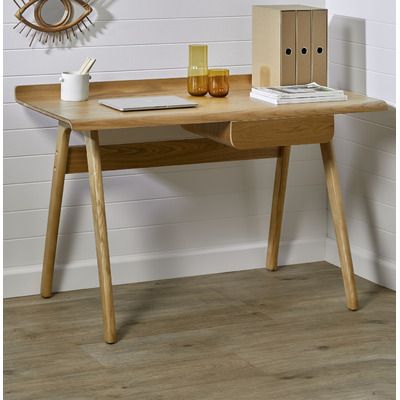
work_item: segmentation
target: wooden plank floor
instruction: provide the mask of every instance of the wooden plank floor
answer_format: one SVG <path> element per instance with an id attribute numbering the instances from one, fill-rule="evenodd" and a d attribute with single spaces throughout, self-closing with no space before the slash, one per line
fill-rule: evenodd
<path id="1" fill-rule="evenodd" d="M 112 346 L 103 343 L 99 294 L 97 289 L 60 293 L 47 301 L 36 296 L 4 300 L 4 398 L 8 400 L 54 400 L 132 399 L 139 400 L 259 400 L 395 399 L 395 293 L 358 278 L 361 309 L 355 313 L 346 310 L 340 270 L 323 262 L 285 267 L 274 273 L 261 269 L 248 271 L 119 286 L 115 287 L 116 315 L 120 341 Z"/>

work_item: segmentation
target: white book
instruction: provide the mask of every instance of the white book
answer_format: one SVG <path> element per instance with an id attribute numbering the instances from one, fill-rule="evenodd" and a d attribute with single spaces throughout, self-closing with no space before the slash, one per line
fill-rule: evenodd
<path id="1" fill-rule="evenodd" d="M 260 95 L 251 91 L 250 97 L 254 99 L 279 105 L 280 104 L 290 104 L 305 103 L 326 102 L 341 101 L 345 101 L 349 99 L 346 95 L 342 95 L 327 97 L 300 98 L 290 98 L 276 99 Z"/>
<path id="2" fill-rule="evenodd" d="M 338 90 L 323 86 L 313 83 L 304 85 L 281 86 L 275 87 L 256 87 L 252 88 L 252 92 L 261 95 L 267 96 L 273 98 L 300 98 L 329 97 L 344 96 L 344 90 Z"/>

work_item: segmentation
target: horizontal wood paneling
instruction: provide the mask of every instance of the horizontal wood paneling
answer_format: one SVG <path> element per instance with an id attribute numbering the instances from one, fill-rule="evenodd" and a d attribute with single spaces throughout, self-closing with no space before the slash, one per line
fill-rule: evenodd
<path id="1" fill-rule="evenodd" d="M 163 225 L 110 230 L 109 234 L 110 252 L 111 256 L 171 250 L 176 250 L 219 246 L 264 240 L 267 236 L 267 226 L 269 219 L 267 215 L 261 215 L 242 218 L 220 219 L 169 225 Z M 326 211 L 286 213 L 282 235 L 283 240 L 312 238 L 319 239 L 326 231 Z M 40 237 L 4 241 L 5 267 L 37 264 L 41 262 L 43 254 L 44 238 Z M 95 258 L 94 236 L 92 232 L 76 234 L 60 236 L 58 248 L 57 262 L 66 263 L 75 260 L 82 260 Z"/>
<path id="2" fill-rule="evenodd" d="M 97 4 L 95 8 L 97 15 L 96 20 L 108 21 L 113 20 L 146 19 L 170 19 L 175 20 L 181 18 L 195 18 L 236 16 L 251 15 L 251 7 L 254 3 L 253 0 L 220 0 L 217 2 L 190 0 L 181 1 L 179 0 L 171 0 L 167 2 L 156 0 L 147 0 L 131 7 L 127 6 L 126 0 L 118 0 L 101 4 Z M 13 16 L 16 12 L 16 8 L 14 2 L 4 2 L 4 22 L 9 23 L 15 22 Z M 259 0 L 256 4 L 291 4 L 286 0 Z M 320 7 L 324 5 L 324 0 L 310 0 L 299 2 L 302 4 L 314 5 Z"/>
<path id="3" fill-rule="evenodd" d="M 134 5 L 124 0 L 96 3 L 96 29 L 78 40 L 73 48 L 46 48 L 36 44 L 33 49 L 28 49 L 28 40 L 13 30 L 15 6 L 12 1 L 4 1 L 4 103 L 4 230 L 5 234 L 4 263 L 6 269 L 40 264 L 43 252 L 43 241 L 55 142 L 55 122 L 15 105 L 14 88 L 17 84 L 56 83 L 61 71 L 76 69 L 87 55 L 98 58 L 92 74 L 92 81 L 154 78 L 187 76 L 187 43 L 209 42 L 209 66 L 228 66 L 232 74 L 251 73 L 251 7 L 253 2 L 249 0 L 222 0 L 214 2 L 148 0 Z M 105 192 L 109 216 L 111 255 L 116 256 L 130 256 L 149 252 L 183 250 L 198 248 L 205 250 L 226 245 L 266 241 L 268 216 L 271 198 L 275 163 L 272 159 L 122 171 L 109 171 L 104 174 Z M 314 238 L 320 240 L 325 235 L 326 225 L 324 178 L 318 146 L 301 146 L 293 151 L 289 174 L 287 213 L 283 235 L 286 240 Z M 68 177 L 66 181 L 60 243 L 57 263 L 84 262 L 95 257 L 94 240 L 91 232 L 90 199 L 86 173 Z M 101 142 L 105 144 L 179 139 L 196 137 L 175 126 L 164 129 L 142 129 L 134 132 L 125 130 L 101 133 Z M 287 4 L 291 1 L 263 0 L 257 4 Z M 73 132 L 71 144 L 82 145 L 82 138 Z M 324 6 L 323 0 L 301 2 L 308 5 Z M 284 250 L 290 256 L 290 246 Z M 21 280 L 27 275 L 21 272 Z"/>
<path id="4" fill-rule="evenodd" d="M 36 129 L 14 130 L 3 131 L 4 157 L 18 157 L 32 155 L 54 155 L 57 128 L 53 127 Z M 168 126 L 164 127 L 145 128 L 129 129 L 121 129 L 109 131 L 105 130 L 100 132 L 100 141 L 101 145 L 108 144 L 135 143 L 139 143 L 168 140 L 193 139 L 199 139 L 198 135 L 192 134 L 178 126 Z M 306 145 L 304 146 L 296 146 L 293 150 L 292 159 L 297 160 L 301 160 L 320 159 L 319 147 L 316 145 Z M 84 140 L 81 134 L 72 131 L 70 142 L 71 146 L 84 144 Z"/>
<path id="5" fill-rule="evenodd" d="M 20 183 L 24 184 L 29 183 L 47 181 L 51 180 L 51 174 L 53 162 L 53 156 L 34 156 L 24 158 L 25 168 L 21 166 L 19 158 L 11 158 L 4 160 L 6 174 L 4 177 L 4 184 L 13 183 Z M 289 182 L 296 182 L 297 179 L 302 179 L 302 184 L 310 184 L 320 183 L 323 176 L 322 172 L 317 170 L 321 167 L 321 160 L 293 161 L 290 170 Z M 261 162 L 251 161 L 247 164 L 243 163 L 242 169 L 247 172 L 250 179 L 253 173 L 254 179 L 272 179 L 274 172 L 274 166 L 275 164 L 273 160 L 259 160 Z M 118 171 L 110 171 L 103 174 L 109 176 L 138 174 L 146 170 L 125 170 L 123 174 Z M 201 170 L 208 170 L 212 164 L 202 164 L 203 168 L 199 168 L 199 164 L 195 166 L 187 166 L 188 169 Z M 76 174 L 72 175 L 68 175 L 68 180 L 75 180 L 85 176 L 85 174 Z M 182 167 L 160 167 L 154 169 L 166 168 L 177 171 Z M 223 165 L 228 165 L 231 163 L 223 163 Z"/>
<path id="6" fill-rule="evenodd" d="M 363 0 L 361 4 L 359 0 L 326 0 L 326 6 L 332 15 L 338 14 L 336 15 L 351 17 L 368 21 L 373 21 L 388 24 L 396 24 L 396 0 L 385 0 L 383 3 L 375 0 Z"/>
<path id="7" fill-rule="evenodd" d="M 353 243 L 352 248 L 352 256 L 356 274 L 361 277 L 370 281 L 377 283 L 382 286 L 396 291 L 396 263 L 390 260 L 378 257 L 371 251 L 357 247 Z M 335 240 L 328 238 L 325 245 L 325 254 L 326 260 L 332 264 L 337 265 L 339 264 L 339 260 L 337 252 L 337 248 Z"/>
<path id="8" fill-rule="evenodd" d="M 54 155 L 57 128 L 53 127 L 47 128 L 32 129 L 18 130 L 12 130 L 4 131 L 3 136 L 3 144 L 4 148 L 3 155 L 5 157 L 15 157 L 39 155 Z M 72 133 L 70 140 L 70 145 L 83 145 L 83 139 L 80 134 L 76 134 Z"/>
<path id="9" fill-rule="evenodd" d="M 4 116 L 3 123 L 3 129 L 7 130 L 22 129 L 40 128 L 55 127 L 56 125 L 55 121 L 46 116 L 37 113 L 31 110 L 27 109 L 20 105 L 15 103 L 8 104 L 4 104 L 3 109 Z"/>
<path id="10" fill-rule="evenodd" d="M 194 169 L 179 167 L 180 170 L 170 167 L 149 170 L 145 173 L 138 173 L 133 175 L 111 176 L 104 178 L 105 198 L 107 203 L 160 198 L 223 193 L 245 192 L 252 193 L 256 188 L 263 189 L 269 188 L 272 192 L 274 164 L 272 160 L 260 161 L 227 163 L 208 169 Z M 4 211 L 17 211 L 33 209 L 47 209 L 51 182 L 40 182 L 38 183 L 5 185 L 4 190 Z M 305 186 L 324 185 L 324 179 L 320 161 L 298 164 L 292 163 L 289 169 L 289 188 L 293 186 Z M 69 206 L 90 204 L 90 197 L 87 178 L 67 180 L 65 184 L 63 204 Z"/>
<path id="11" fill-rule="evenodd" d="M 395 198 L 396 190 L 394 181 L 380 176 L 371 174 L 355 168 L 350 168 L 347 164 L 339 163 L 338 166 L 341 178 L 342 187 L 345 192 L 350 192 L 365 198 L 373 200 L 390 206 L 395 207 L 396 203 Z"/>
<path id="12" fill-rule="evenodd" d="M 360 93 L 367 94 L 371 97 L 383 99 L 393 104 L 396 102 L 396 80 L 394 75 L 390 75 L 369 71 L 350 66 L 338 64 L 330 63 L 330 68 L 329 77 L 331 86 L 337 88 L 343 88 Z"/>
<path id="13" fill-rule="evenodd" d="M 368 45 L 386 49 L 396 50 L 396 26 L 397 25 L 366 20 L 361 18 L 357 18 L 345 17 L 339 13 L 335 14 L 334 10 L 330 7 L 333 16 L 330 23 L 330 39 L 336 39 L 338 40 Z"/>
<path id="14" fill-rule="evenodd" d="M 200 249 L 192 249 L 173 252 L 169 251 L 163 252 L 123 256 L 111 258 L 113 277 L 113 283 L 117 285 L 133 282 L 153 281 L 157 279 L 168 279 L 186 276 L 202 275 L 248 269 L 260 268 L 265 262 L 265 240 L 259 242 Z M 54 283 L 55 292 L 81 289 L 93 287 L 98 287 L 98 278 L 94 272 L 97 268 L 97 259 L 91 259 L 74 262 L 68 262 L 68 265 L 58 264 L 55 270 Z M 41 263 L 28 266 L 8 267 L 4 272 L 4 297 L 10 297 L 39 294 L 41 276 Z M 299 261 L 307 263 L 323 259 L 325 252 L 325 240 L 321 238 L 280 243 L 279 265 L 292 265 Z"/>
<path id="15" fill-rule="evenodd" d="M 242 17 L 232 17 L 210 18 L 142 20 L 112 21 L 98 21 L 86 36 L 93 35 L 89 43 L 78 39 L 71 43 L 75 48 L 85 46 L 96 47 L 115 46 L 115 42 L 120 46 L 164 44 L 190 43 L 203 42 L 209 43 L 217 41 L 221 42 L 228 41 L 251 41 L 251 15 Z M 24 35 L 17 35 L 12 24 L 4 26 L 4 50 L 10 50 L 25 49 L 28 38 Z M 72 47 L 66 40 L 63 44 L 56 47 Z M 33 48 L 44 48 L 40 43 L 34 42 Z M 208 27 L 204 31 L 204 26 Z"/>
<path id="16" fill-rule="evenodd" d="M 95 71 L 105 72 L 110 71 L 124 71 L 167 68 L 182 68 L 187 67 L 187 43 L 182 44 L 133 46 L 125 46 L 91 47 L 90 52 L 91 56 L 97 59 Z M 87 48 L 83 47 L 64 49 L 57 49 L 58 57 L 56 57 L 44 49 L 30 50 L 29 55 L 29 74 L 57 74 L 63 71 L 72 71 L 77 69 L 88 54 Z M 251 45 L 249 41 L 237 42 L 222 42 L 209 43 L 209 66 L 247 65 L 251 64 Z M 25 50 L 5 50 L 4 55 L 4 76 L 24 75 L 27 71 L 25 63 L 27 54 Z"/>
<path id="17" fill-rule="evenodd" d="M 335 123 L 336 130 L 335 134 L 336 138 L 342 138 L 355 143 L 392 154 L 395 154 L 396 148 L 396 131 L 394 128 L 390 128 L 353 117 L 347 116 L 335 116 Z"/>
<path id="18" fill-rule="evenodd" d="M 396 176 L 395 177 L 396 158 L 395 154 L 371 148 L 362 144 L 355 143 L 349 140 L 345 137 L 337 137 L 335 141 L 335 146 L 337 158 L 337 161 L 359 170 L 380 176 L 394 181 Z"/>
<path id="19" fill-rule="evenodd" d="M 396 50 L 372 46 L 367 46 L 363 43 L 356 43 L 343 40 L 331 39 L 329 44 L 331 56 L 330 61 L 337 64 L 345 65 L 360 69 L 365 69 L 382 74 L 387 74 L 395 76 L 396 72 Z"/>
<path id="20" fill-rule="evenodd" d="M 345 196 L 346 213 L 356 220 L 360 220 L 374 227 L 388 232 L 395 233 L 396 231 L 396 207 L 390 206 L 358 195 L 354 195 L 352 191 L 348 190 Z"/>
<path id="21" fill-rule="evenodd" d="M 10 130 L 4 132 L 4 156 L 9 157 L 17 157 L 29 155 L 54 155 L 56 135 L 56 128 L 51 127 L 49 128 L 18 130 Z M 159 128 L 139 128 L 135 130 L 123 129 L 112 131 L 100 131 L 100 144 L 136 143 L 140 143 L 167 140 L 194 139 L 198 139 L 199 137 L 188 132 L 177 126 L 170 126 Z M 70 141 L 71 146 L 84 144 L 84 140 L 81 134 L 73 132 Z"/>
<path id="22" fill-rule="evenodd" d="M 142 226 L 177 223 L 221 218 L 244 217 L 248 215 L 259 215 L 270 211 L 271 203 L 270 188 L 260 191 L 252 191 L 249 198 L 249 192 L 219 194 L 191 197 L 180 197 L 111 203 L 107 204 L 108 229 L 114 229 L 126 228 L 132 226 Z M 4 239 L 26 238 L 32 236 L 43 236 L 45 233 L 47 217 L 47 209 L 43 209 L 4 213 L 4 222 L 9 228 L 4 235 Z M 324 204 L 326 199 L 324 187 L 320 186 L 299 186 L 291 187 L 288 191 L 288 196 L 285 209 L 292 212 L 302 211 L 325 210 Z M 85 232 L 92 230 L 91 205 L 82 206 L 64 207 L 62 212 L 60 234 L 66 234 Z"/>
<path id="23" fill-rule="evenodd" d="M 348 215 L 349 236 L 351 244 L 371 252 L 378 258 L 385 258 L 393 261 L 396 257 L 396 234 L 378 228 L 370 223 L 370 221 L 366 222 L 354 218 Z M 330 220 L 328 234 L 329 238 L 334 238 L 334 231 Z"/>
<path id="24" fill-rule="evenodd" d="M 360 119 L 360 120 L 368 122 L 379 125 L 385 128 L 391 128 L 395 133 L 396 125 L 396 107 L 389 106 L 387 111 L 383 112 L 367 113 L 356 113 L 352 115 L 352 118 Z"/>
<path id="25" fill-rule="evenodd" d="M 357 252 L 369 257 L 355 257 L 355 262 L 366 263 L 366 259 L 377 271 L 368 271 L 377 283 L 386 284 L 385 279 L 379 280 L 386 272 L 379 270 L 383 259 L 387 263 L 395 265 L 396 168 L 395 164 L 396 140 L 396 110 L 392 107 L 386 112 L 336 117 L 336 132 L 335 145 L 345 198 L 345 205 L 348 221 L 351 244 L 358 248 Z M 331 18 L 330 25 L 331 44 L 330 49 L 330 84 L 345 89 L 358 91 L 373 97 L 384 99 L 394 104 L 396 99 L 395 52 L 395 0 L 380 2 L 368 0 L 361 3 L 355 0 L 339 1 L 327 0 Z M 334 239 L 334 233 L 330 220 L 327 237 Z M 362 271 L 364 265 L 355 265 L 356 270 Z M 331 254 L 326 255 L 332 260 Z"/>
<path id="26" fill-rule="evenodd" d="M 329 52 L 330 62 L 330 72 L 329 76 L 331 85 L 340 88 L 357 91 L 373 97 L 382 98 L 392 103 L 396 103 L 395 88 L 395 51 L 394 47 L 395 39 L 393 26 L 389 29 L 382 29 L 383 35 L 378 32 L 373 40 L 371 35 L 367 36 L 367 26 L 370 21 L 378 21 L 369 15 L 370 10 L 376 10 L 373 16 L 385 15 L 390 8 L 395 8 L 395 0 L 388 0 L 384 8 L 369 0 L 358 12 L 353 8 L 357 1 L 351 0 L 346 5 L 331 0 L 327 0 L 330 18 L 329 30 L 330 40 L 330 48 Z M 391 19 L 380 22 L 387 24 Z M 386 39 L 390 31 L 391 39 Z M 349 14 L 342 11 L 349 9 Z"/>

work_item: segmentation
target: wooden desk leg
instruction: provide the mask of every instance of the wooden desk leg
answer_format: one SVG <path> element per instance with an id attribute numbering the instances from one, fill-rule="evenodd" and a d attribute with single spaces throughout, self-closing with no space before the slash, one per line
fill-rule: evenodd
<path id="1" fill-rule="evenodd" d="M 347 307 L 351 310 L 357 310 L 358 306 L 357 293 L 355 283 L 351 253 L 346 222 L 345 217 L 342 197 L 338 173 L 336 166 L 332 142 L 321 143 L 321 151 L 325 170 L 328 193 L 337 242 L 341 267 L 347 302 Z"/>
<path id="2" fill-rule="evenodd" d="M 274 188 L 269 231 L 266 264 L 267 269 L 271 271 L 277 271 L 279 247 L 283 214 L 288 171 L 289 161 L 291 148 L 290 146 L 280 147 L 280 152 L 276 164 Z"/>
<path id="3" fill-rule="evenodd" d="M 101 296 L 103 316 L 104 332 L 104 338 L 106 342 L 111 344 L 116 342 L 116 332 L 113 300 L 112 285 L 108 240 L 103 185 L 101 163 L 99 140 L 97 131 L 92 131 L 85 134 L 88 167 L 92 206 L 98 268 Z"/>
<path id="4" fill-rule="evenodd" d="M 61 209 L 64 185 L 64 181 L 68 157 L 68 149 L 71 129 L 60 125 L 58 129 L 57 140 L 53 171 L 47 227 L 42 273 L 41 286 L 41 297 L 48 298 L 52 296 L 52 286 L 58 234 Z"/>

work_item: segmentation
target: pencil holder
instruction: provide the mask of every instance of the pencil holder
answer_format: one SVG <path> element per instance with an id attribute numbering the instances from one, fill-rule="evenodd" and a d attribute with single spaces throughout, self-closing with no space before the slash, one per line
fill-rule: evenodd
<path id="1" fill-rule="evenodd" d="M 63 72 L 61 77 L 59 79 L 61 83 L 61 100 L 66 101 L 74 101 L 79 102 L 88 100 L 89 94 L 89 81 L 92 77 L 88 74 L 80 74 L 77 72 Z"/>

